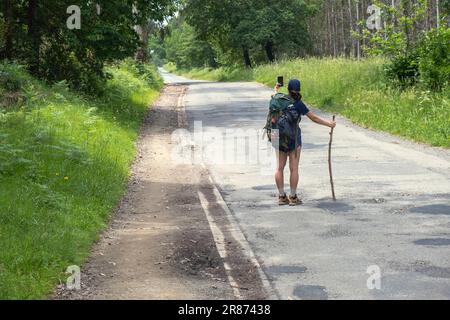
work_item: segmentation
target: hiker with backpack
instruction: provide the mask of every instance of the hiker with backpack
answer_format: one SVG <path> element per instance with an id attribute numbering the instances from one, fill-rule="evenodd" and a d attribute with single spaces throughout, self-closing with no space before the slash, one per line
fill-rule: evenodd
<path id="1" fill-rule="evenodd" d="M 267 135 L 272 144 L 277 151 L 277 158 L 278 162 L 275 179 L 279 194 L 279 205 L 287 205 L 294 206 L 302 204 L 297 194 L 297 188 L 299 180 L 299 165 L 302 143 L 301 130 L 299 126 L 302 116 L 306 116 L 315 123 L 332 128 L 336 127 L 336 122 L 324 120 L 309 110 L 307 106 L 302 101 L 302 96 L 300 92 L 301 84 L 299 80 L 295 79 L 289 81 L 288 89 L 289 95 L 278 93 L 282 85 L 279 82 L 275 87 L 275 93 L 272 97 L 266 126 Z M 290 178 L 290 194 L 288 198 L 284 190 L 284 169 L 289 158 Z"/>

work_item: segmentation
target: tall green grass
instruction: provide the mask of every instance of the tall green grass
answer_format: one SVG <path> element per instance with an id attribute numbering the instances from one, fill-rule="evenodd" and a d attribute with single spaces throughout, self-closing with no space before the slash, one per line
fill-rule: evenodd
<path id="1" fill-rule="evenodd" d="M 47 297 L 58 282 L 65 282 L 64 270 L 71 265 L 81 265 L 87 256 L 93 241 L 97 239 L 99 230 L 105 227 L 109 217 L 123 194 L 129 175 L 129 168 L 135 154 L 135 144 L 140 126 L 149 104 L 157 98 L 162 82 L 154 68 L 136 68 L 132 62 L 128 61 L 108 68 L 112 78 L 107 82 L 104 94 L 101 98 L 86 97 L 70 91 L 65 83 L 48 86 L 30 77 L 20 66 L 0 64 L 0 76 L 8 76 L 10 83 L 20 83 L 19 90 L 11 95 L 23 96 L 25 102 L 0 107 L 0 299 L 27 299 Z M 3 96 L 10 94 L 3 88 Z"/>
<path id="2" fill-rule="evenodd" d="M 277 63 L 258 66 L 252 70 L 246 69 L 230 69 L 224 68 L 216 70 L 207 69 L 190 71 L 178 70 L 172 66 L 172 70 L 192 78 L 220 81 L 251 80 L 260 82 L 270 87 L 274 86 L 278 75 L 283 75 L 286 79 L 297 78 L 302 81 L 302 93 L 306 102 L 316 107 L 332 112 L 340 113 L 358 124 L 375 129 L 385 131 L 420 142 L 428 143 L 435 146 L 450 147 L 450 90 L 446 87 L 443 93 L 434 93 L 418 88 L 412 88 L 406 91 L 401 91 L 391 86 L 385 81 L 383 67 L 385 60 L 378 58 L 367 59 L 359 61 L 346 59 L 312 59 L 295 59 L 283 61 Z"/>
<path id="3" fill-rule="evenodd" d="M 176 65 L 172 63 L 168 63 L 163 66 L 167 71 L 176 73 L 188 78 L 197 79 L 207 80 L 212 81 L 253 81 L 253 74 L 252 70 L 239 67 L 223 67 L 214 69 L 212 68 L 194 68 L 189 70 L 183 69 L 177 69 Z"/>

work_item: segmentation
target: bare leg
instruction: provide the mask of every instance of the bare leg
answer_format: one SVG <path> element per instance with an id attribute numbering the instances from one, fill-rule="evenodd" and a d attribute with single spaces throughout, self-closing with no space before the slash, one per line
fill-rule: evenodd
<path id="1" fill-rule="evenodd" d="M 282 152 L 278 152 L 277 155 L 277 161 L 278 165 L 277 168 L 275 175 L 275 179 L 278 190 L 281 196 L 282 195 L 284 194 L 284 169 L 286 165 L 288 156 L 287 153 Z"/>
<path id="2" fill-rule="evenodd" d="M 295 151 L 291 152 L 289 155 L 290 180 L 291 195 L 293 196 L 297 194 L 297 189 L 299 181 L 299 162 L 301 153 L 301 149 L 300 147 Z"/>

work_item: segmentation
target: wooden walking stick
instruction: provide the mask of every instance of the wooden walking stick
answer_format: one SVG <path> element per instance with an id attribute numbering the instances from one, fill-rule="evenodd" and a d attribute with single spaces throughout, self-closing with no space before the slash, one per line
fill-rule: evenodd
<path id="1" fill-rule="evenodd" d="M 331 154 L 331 147 L 332 145 L 334 128 L 331 128 L 329 145 L 328 156 L 329 171 L 331 188 L 332 192 L 332 196 L 334 201 L 336 201 L 336 197 L 335 195 L 333 177 L 332 173 Z M 334 114 L 333 116 L 333 120 L 334 122 L 336 117 Z"/>

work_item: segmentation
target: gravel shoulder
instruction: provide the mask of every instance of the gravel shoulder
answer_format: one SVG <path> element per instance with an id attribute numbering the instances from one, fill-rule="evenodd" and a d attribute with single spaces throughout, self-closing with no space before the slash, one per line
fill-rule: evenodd
<path id="1" fill-rule="evenodd" d="M 183 124 L 183 112 L 180 108 L 180 98 L 188 87 L 181 85 L 167 85 L 163 90 L 160 98 L 150 109 L 142 129 L 138 143 L 138 155 L 133 166 L 131 179 L 126 193 L 111 221 L 108 230 L 104 232 L 95 246 L 87 263 L 81 267 L 81 290 L 68 291 L 63 284 L 57 288 L 54 299 L 210 299 L 265 298 L 266 294 L 252 265 L 243 260 L 239 254 L 229 253 L 227 264 L 239 268 L 233 285 L 241 288 L 242 296 L 236 297 L 236 290 L 230 283 L 224 265 L 223 257 L 219 255 L 213 234 L 199 198 L 199 190 L 207 198 L 211 212 L 219 226 L 226 226 L 228 222 L 224 212 L 216 203 L 211 182 L 208 178 L 209 173 L 199 166 L 174 164 L 171 158 L 172 146 L 171 133 Z M 229 250 L 239 253 L 239 245 L 227 237 L 226 242 Z"/>

